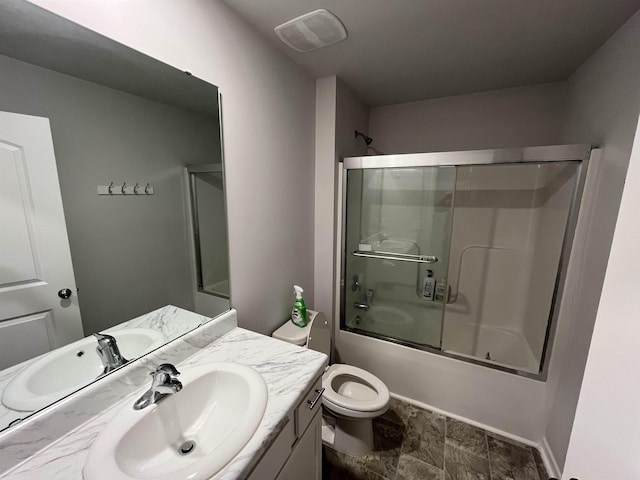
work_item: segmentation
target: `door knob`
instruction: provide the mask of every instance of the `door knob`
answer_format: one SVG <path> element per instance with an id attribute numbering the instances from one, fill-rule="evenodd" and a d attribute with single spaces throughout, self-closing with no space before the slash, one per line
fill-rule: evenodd
<path id="1" fill-rule="evenodd" d="M 71 290 L 67 288 L 64 288 L 58 291 L 58 296 L 62 299 L 68 299 L 72 295 L 72 291 Z"/>

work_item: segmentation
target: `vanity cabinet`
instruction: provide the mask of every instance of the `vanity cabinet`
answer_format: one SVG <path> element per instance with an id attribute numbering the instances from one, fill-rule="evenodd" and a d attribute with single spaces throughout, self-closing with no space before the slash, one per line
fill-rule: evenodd
<path id="1" fill-rule="evenodd" d="M 290 455 L 282 469 L 276 478 L 279 480 L 298 480 L 302 479 L 319 480 L 322 478 L 322 440 L 321 436 L 322 420 L 321 412 L 317 412 L 302 437 L 298 439 Z"/>
<path id="2" fill-rule="evenodd" d="M 264 456 L 249 477 L 249 480 L 265 480 L 269 479 L 282 480 L 321 480 L 322 476 L 322 414 L 321 409 L 322 379 L 318 378 L 293 411 L 289 413 L 287 423 Z"/>

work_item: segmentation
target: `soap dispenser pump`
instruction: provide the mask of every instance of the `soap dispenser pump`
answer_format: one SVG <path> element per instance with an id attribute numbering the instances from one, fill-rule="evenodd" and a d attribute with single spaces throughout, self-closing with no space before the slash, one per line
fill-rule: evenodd
<path id="1" fill-rule="evenodd" d="M 295 302 L 292 308 L 292 312 L 291 317 L 292 322 L 299 327 L 305 327 L 307 323 L 307 315 L 305 303 L 302 297 L 303 290 L 299 285 L 294 285 L 294 292 L 296 296 Z"/>

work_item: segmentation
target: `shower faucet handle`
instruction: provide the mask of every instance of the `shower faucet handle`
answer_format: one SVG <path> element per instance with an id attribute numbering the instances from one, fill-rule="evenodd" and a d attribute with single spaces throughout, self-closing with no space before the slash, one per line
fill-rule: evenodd
<path id="1" fill-rule="evenodd" d="M 359 281 L 358 275 L 353 275 L 352 279 L 351 288 L 352 292 L 355 292 L 360 290 L 361 285 Z"/>
<path id="2" fill-rule="evenodd" d="M 364 303 L 354 302 L 353 306 L 354 308 L 359 310 L 368 311 L 370 306 L 369 305 L 369 304 Z"/>

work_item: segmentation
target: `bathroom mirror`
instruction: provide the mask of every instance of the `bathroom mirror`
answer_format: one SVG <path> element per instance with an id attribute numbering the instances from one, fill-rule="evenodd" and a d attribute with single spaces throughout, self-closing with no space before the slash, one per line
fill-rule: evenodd
<path id="1" fill-rule="evenodd" d="M 36 358 L 85 338 L 77 352 L 95 356 L 98 342 L 93 333 L 134 326 L 142 330 L 120 341 L 140 346 L 127 360 L 133 359 L 193 329 L 198 323 L 180 323 L 180 309 L 194 311 L 209 319 L 229 309 L 227 236 L 218 88 L 22 0 L 11 0 L 0 3 L 0 222 L 3 226 L 0 263 L 0 390 Z M 208 245 L 195 244 L 191 185 L 188 169 L 205 165 L 216 174 L 202 181 L 202 200 L 197 207 L 201 226 L 206 223 Z M 19 416 L 0 403 L 0 429 L 59 399 L 51 398 L 34 406 L 24 404 Z M 200 289 L 198 273 L 211 270 L 216 289 Z M 196 264 L 196 260 L 212 263 L 212 268 Z M 63 272 L 58 278 L 51 274 L 58 266 Z M 65 368 L 63 376 L 74 370 Z"/>

